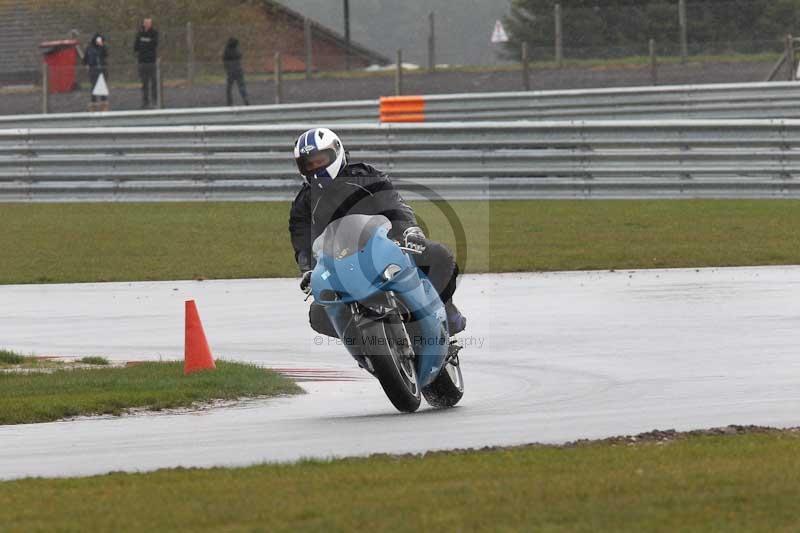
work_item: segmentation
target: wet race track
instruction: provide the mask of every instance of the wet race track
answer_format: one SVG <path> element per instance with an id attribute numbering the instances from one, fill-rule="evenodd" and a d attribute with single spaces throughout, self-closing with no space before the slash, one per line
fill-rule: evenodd
<path id="1" fill-rule="evenodd" d="M 28 476 L 66 476 L 187 466 L 239 465 L 304 458 L 394 453 L 541 442 L 553 443 L 670 428 L 684 430 L 735 424 L 800 426 L 800 267 L 746 268 L 488 275 L 464 276 L 456 300 L 470 320 L 467 332 L 460 336 L 466 394 L 456 409 L 437 411 L 425 407 L 413 415 L 397 414 L 376 382 L 356 366 L 343 347 L 315 336 L 306 323 L 306 306 L 295 280 L 262 280 L 91 284 L 0 287 L 0 346 L 26 353 L 68 356 L 102 355 L 116 360 L 177 359 L 183 354 L 183 301 L 195 298 L 216 357 L 250 361 L 276 368 L 300 380 L 308 394 L 190 412 L 101 418 L 0 428 L 0 479 Z"/>

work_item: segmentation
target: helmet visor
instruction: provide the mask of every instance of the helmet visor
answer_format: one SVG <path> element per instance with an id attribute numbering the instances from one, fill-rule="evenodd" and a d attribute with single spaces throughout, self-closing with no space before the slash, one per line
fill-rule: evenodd
<path id="1" fill-rule="evenodd" d="M 323 150 L 315 150 L 308 154 L 303 154 L 296 159 L 299 171 L 304 176 L 308 176 L 316 174 L 333 164 L 336 159 L 336 153 L 334 149 L 331 148 Z"/>

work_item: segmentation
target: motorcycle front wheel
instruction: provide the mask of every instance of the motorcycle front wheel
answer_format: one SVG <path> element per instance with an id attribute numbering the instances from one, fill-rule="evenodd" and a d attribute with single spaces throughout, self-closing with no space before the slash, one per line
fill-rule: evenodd
<path id="1" fill-rule="evenodd" d="M 458 354 L 461 347 L 451 342 L 449 347 L 448 356 L 444 366 L 440 372 L 439 376 L 429 385 L 421 390 L 426 400 L 432 407 L 439 408 L 453 407 L 460 401 L 464 393 L 464 384 Z"/>
<path id="2" fill-rule="evenodd" d="M 361 328 L 364 356 L 370 360 L 373 370 L 373 374 L 377 377 L 386 395 L 394 406 L 401 412 L 414 412 L 419 408 L 421 401 L 421 393 L 417 379 L 415 355 L 409 336 L 402 321 L 398 315 L 392 315 L 381 320 L 375 321 Z"/>

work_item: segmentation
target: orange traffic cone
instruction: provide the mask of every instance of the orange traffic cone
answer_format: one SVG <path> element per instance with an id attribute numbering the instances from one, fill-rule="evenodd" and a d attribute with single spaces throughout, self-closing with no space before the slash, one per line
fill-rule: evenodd
<path id="1" fill-rule="evenodd" d="M 189 300 L 185 302 L 185 351 L 184 374 L 186 375 L 200 370 L 215 369 L 215 365 L 199 316 L 194 300 Z"/>

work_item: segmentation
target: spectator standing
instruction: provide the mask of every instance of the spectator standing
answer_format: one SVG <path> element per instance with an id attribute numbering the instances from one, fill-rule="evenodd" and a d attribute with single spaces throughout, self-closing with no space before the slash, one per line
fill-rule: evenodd
<path id="1" fill-rule="evenodd" d="M 227 105 L 232 107 L 233 103 L 232 87 L 236 82 L 241 97 L 245 105 L 249 105 L 249 103 L 244 76 L 244 71 L 241 64 L 242 58 L 242 54 L 239 48 L 239 43 L 238 39 L 231 37 L 227 43 L 223 55 L 223 61 L 226 73 L 226 89 Z"/>
<path id="2" fill-rule="evenodd" d="M 152 105 L 156 105 L 158 101 L 158 92 L 156 76 L 157 64 L 157 55 L 159 40 L 159 36 L 157 31 L 153 26 L 153 19 L 150 17 L 144 19 L 135 39 L 134 46 L 134 52 L 137 56 L 139 77 L 142 83 L 142 108 L 148 108 Z"/>
<path id="3" fill-rule="evenodd" d="M 101 34 L 97 33 L 92 38 L 86 49 L 83 60 L 84 63 L 88 68 L 90 83 L 91 101 L 88 108 L 89 112 L 98 111 L 109 111 L 109 105 L 107 96 L 103 95 L 98 97 L 95 93 L 98 81 L 102 74 L 106 86 L 108 82 L 107 59 L 108 53 L 104 38 Z"/>

